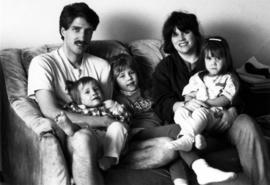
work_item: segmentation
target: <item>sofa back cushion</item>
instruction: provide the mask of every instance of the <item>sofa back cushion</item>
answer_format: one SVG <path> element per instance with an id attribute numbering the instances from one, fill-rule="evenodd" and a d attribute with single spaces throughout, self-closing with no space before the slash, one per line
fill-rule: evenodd
<path id="1" fill-rule="evenodd" d="M 162 45 L 162 41 L 158 40 L 149 40 L 145 39 L 143 40 L 137 40 L 129 43 L 128 46 L 131 53 L 134 57 L 136 64 L 137 68 L 139 71 L 140 75 L 141 85 L 143 85 L 143 88 L 151 88 L 151 78 L 155 68 L 157 65 L 166 55 L 163 50 Z"/>
<path id="2" fill-rule="evenodd" d="M 21 63 L 21 50 L 19 49 L 7 49 L 0 51 L 0 60 L 2 67 L 6 84 L 6 88 L 8 97 L 11 102 L 18 96 L 21 96 L 26 94 L 27 93 L 26 89 L 27 83 L 25 72 Z"/>
<path id="3" fill-rule="evenodd" d="M 45 45 L 38 47 L 27 48 L 19 49 L 7 49 L 0 51 L 0 61 L 2 65 L 5 77 L 6 84 L 7 88 L 7 93 L 11 103 L 19 97 L 23 97 L 27 96 L 27 75 L 29 66 L 32 58 L 40 54 L 49 52 L 56 48 L 60 46 L 60 44 L 48 44 L 50 45 Z M 120 42 L 112 40 L 99 40 L 95 41 L 92 41 L 87 52 L 107 60 L 113 56 L 117 55 L 121 53 L 125 53 L 129 54 L 127 48 Z"/>

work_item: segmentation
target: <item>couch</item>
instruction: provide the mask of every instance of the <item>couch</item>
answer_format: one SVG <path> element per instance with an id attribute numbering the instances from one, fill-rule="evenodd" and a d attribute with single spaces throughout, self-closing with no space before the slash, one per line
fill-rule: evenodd
<path id="1" fill-rule="evenodd" d="M 38 106 L 35 101 L 27 98 L 27 76 L 28 68 L 32 58 L 39 54 L 48 52 L 60 46 L 58 44 L 49 44 L 38 47 L 17 49 L 15 48 L 5 49 L 0 52 L 1 80 L 1 104 L 1 108 L 2 132 L 3 169 L 6 176 L 6 180 L 13 185 L 66 185 L 70 184 L 70 170 L 66 164 L 65 149 L 61 143 L 61 135 L 53 134 L 49 133 L 42 136 L 37 135 L 43 128 L 43 124 L 47 121 L 40 111 Z M 121 53 L 126 53 L 132 55 L 136 58 L 136 64 L 142 73 L 145 85 L 150 87 L 151 81 L 151 75 L 155 67 L 158 63 L 165 55 L 161 48 L 162 42 L 158 40 L 138 40 L 127 43 L 111 40 L 98 40 L 91 43 L 88 52 L 100 57 L 106 59 Z M 155 169 L 145 169 L 137 170 L 119 166 L 104 173 L 105 179 L 107 185 L 172 185 L 167 167 L 163 167 Z M 241 171 L 237 154 L 233 147 L 225 147 L 208 154 L 204 156 L 212 165 L 227 170 Z M 193 184 L 196 184 L 195 179 Z"/>

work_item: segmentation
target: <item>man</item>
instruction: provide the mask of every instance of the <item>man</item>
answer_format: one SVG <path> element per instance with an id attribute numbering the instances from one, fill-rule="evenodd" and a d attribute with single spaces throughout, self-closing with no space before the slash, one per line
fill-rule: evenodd
<path id="1" fill-rule="evenodd" d="M 90 76 L 99 81 L 106 99 L 111 98 L 112 92 L 112 85 L 109 79 L 110 75 L 110 65 L 104 60 L 95 56 L 85 53 L 93 34 L 96 29 L 99 22 L 99 17 L 86 3 L 76 3 L 65 6 L 61 13 L 59 30 L 63 43 L 61 47 L 49 53 L 38 56 L 33 59 L 29 67 L 28 88 L 28 95 L 35 98 L 38 103 L 43 114 L 47 117 L 53 119 L 62 111 L 63 105 L 71 100 L 66 91 L 66 80 L 74 81 L 84 76 Z M 98 156 L 98 148 L 100 140 L 98 136 L 90 129 L 81 129 L 72 136 L 67 138 L 67 148 L 72 160 L 72 174 L 76 185 L 104 185 L 102 176 L 97 166 Z M 69 112 L 65 112 L 72 122 L 84 127 L 88 127 L 92 128 L 99 127 L 106 127 L 113 121 L 108 117 L 92 117 Z M 54 128 L 53 121 L 49 130 Z"/>

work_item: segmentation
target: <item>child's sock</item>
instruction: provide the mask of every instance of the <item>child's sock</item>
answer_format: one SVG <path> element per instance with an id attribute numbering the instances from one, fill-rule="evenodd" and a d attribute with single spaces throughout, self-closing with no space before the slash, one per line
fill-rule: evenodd
<path id="1" fill-rule="evenodd" d="M 197 176 L 197 179 L 198 183 L 202 185 L 210 183 L 221 182 L 231 180 L 236 178 L 236 174 L 233 172 L 225 172 L 221 170 L 213 168 L 214 167 L 209 166 L 207 162 L 203 159 L 197 159 L 199 160 L 195 160 L 192 164 L 192 168 Z"/>
<path id="2" fill-rule="evenodd" d="M 185 179 L 179 178 L 177 178 L 173 180 L 173 184 L 176 185 L 188 185 L 188 181 Z"/>
<path id="3" fill-rule="evenodd" d="M 177 139 L 168 143 L 167 146 L 169 149 L 173 150 L 190 151 L 192 149 L 194 141 L 194 136 L 187 134 L 188 135 L 184 135 Z"/>
<path id="4" fill-rule="evenodd" d="M 64 131 L 66 135 L 71 136 L 79 129 L 79 127 L 71 122 L 71 121 L 64 112 L 61 111 L 60 114 L 57 115 L 55 119 L 56 122 L 59 127 Z"/>
<path id="5" fill-rule="evenodd" d="M 118 158 L 114 157 L 105 156 L 101 158 L 98 162 L 100 169 L 103 169 L 101 170 L 105 171 L 111 168 L 112 166 L 117 164 L 117 159 Z"/>
<path id="6" fill-rule="evenodd" d="M 207 146 L 206 140 L 205 140 L 204 136 L 203 136 L 200 134 L 199 134 L 195 136 L 195 144 L 194 144 L 197 149 L 201 150 L 206 148 Z"/>

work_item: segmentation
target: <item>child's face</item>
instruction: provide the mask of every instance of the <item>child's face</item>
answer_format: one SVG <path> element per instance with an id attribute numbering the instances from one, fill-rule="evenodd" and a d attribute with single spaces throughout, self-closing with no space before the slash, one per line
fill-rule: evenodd
<path id="1" fill-rule="evenodd" d="M 208 52 L 205 56 L 205 66 L 210 75 L 218 75 L 221 71 L 223 67 L 225 60 L 225 58 L 223 57 L 216 57 L 211 54 L 211 52 Z"/>
<path id="2" fill-rule="evenodd" d="M 136 90 L 138 85 L 138 80 L 137 75 L 134 70 L 133 70 L 130 68 L 126 68 L 126 69 L 119 73 L 119 74 L 116 79 L 116 81 L 120 89 L 121 90 L 131 92 Z"/>
<path id="3" fill-rule="evenodd" d="M 93 82 L 90 82 L 88 83 L 79 87 L 80 93 L 81 102 L 82 104 L 87 106 L 88 107 L 95 107 L 99 105 L 103 102 L 103 96 L 101 90 L 97 84 Z"/>

